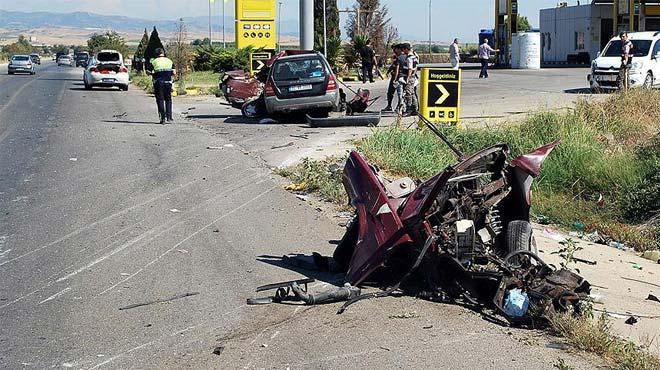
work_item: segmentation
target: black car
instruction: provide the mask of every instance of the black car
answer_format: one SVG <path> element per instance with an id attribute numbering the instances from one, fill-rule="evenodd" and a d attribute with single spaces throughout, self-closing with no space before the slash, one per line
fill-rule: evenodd
<path id="1" fill-rule="evenodd" d="M 41 64 L 41 60 L 39 55 L 37 54 L 30 54 L 30 58 L 33 63 L 39 65 Z"/>
<path id="2" fill-rule="evenodd" d="M 80 52 L 75 54 L 75 66 L 78 67 L 87 67 L 88 62 L 90 57 L 88 52 Z"/>

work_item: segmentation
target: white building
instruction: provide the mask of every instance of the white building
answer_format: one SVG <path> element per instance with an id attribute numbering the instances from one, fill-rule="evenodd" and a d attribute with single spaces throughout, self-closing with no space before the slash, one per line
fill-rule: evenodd
<path id="1" fill-rule="evenodd" d="M 613 0 L 594 0 L 587 4 L 570 6 L 565 2 L 554 8 L 540 10 L 540 26 L 542 49 L 541 57 L 544 64 L 561 63 L 578 63 L 589 64 L 615 33 Z M 616 30 L 621 31 L 628 31 L 632 29 L 639 31 L 660 31 L 660 0 L 634 0 L 633 29 L 629 26 L 629 16 L 630 0 L 617 0 L 618 7 Z"/>

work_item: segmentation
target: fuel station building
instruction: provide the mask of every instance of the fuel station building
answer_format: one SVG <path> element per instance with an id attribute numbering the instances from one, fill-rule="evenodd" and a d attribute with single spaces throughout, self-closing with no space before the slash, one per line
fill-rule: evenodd
<path id="1" fill-rule="evenodd" d="M 565 1 L 554 8 L 540 10 L 541 56 L 543 64 L 575 63 L 588 64 L 594 59 L 612 37 L 622 31 L 660 31 L 660 0 L 594 0 L 589 3 L 580 5 L 580 1 L 575 5 L 569 6 Z"/>

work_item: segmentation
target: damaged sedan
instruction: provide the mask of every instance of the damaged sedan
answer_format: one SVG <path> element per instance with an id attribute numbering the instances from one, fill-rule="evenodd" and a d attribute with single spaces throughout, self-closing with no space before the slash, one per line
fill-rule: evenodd
<path id="1" fill-rule="evenodd" d="M 431 122 L 424 123 L 455 152 L 457 162 L 424 182 L 416 182 L 408 178 L 388 182 L 359 152 L 351 151 L 344 167 L 343 182 L 355 214 L 332 257 L 314 256 L 314 266 L 318 269 L 344 273 L 345 286 L 314 294 L 303 287 L 309 280 L 263 286 L 258 291 L 277 289 L 276 295 L 265 300 L 248 300 L 252 304 L 297 300 L 310 304 L 338 301 L 346 301 L 338 313 L 360 300 L 399 294 L 440 302 L 457 302 L 481 311 L 488 309 L 513 324 L 536 326 L 543 323 L 551 312 L 579 310 L 579 302 L 589 295 L 590 284 L 572 271 L 554 268 L 538 257 L 530 222 L 532 180 L 540 174 L 542 163 L 560 141 L 550 143 L 511 160 L 508 144 L 498 144 L 467 156 L 453 146 Z M 359 287 L 376 286 L 381 290 L 363 294 Z"/>

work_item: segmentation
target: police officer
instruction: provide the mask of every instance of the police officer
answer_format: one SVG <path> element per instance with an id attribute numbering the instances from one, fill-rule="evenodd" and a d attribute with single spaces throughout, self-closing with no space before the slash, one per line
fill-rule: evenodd
<path id="1" fill-rule="evenodd" d="M 401 44 L 394 44 L 392 47 L 393 56 L 392 54 L 392 63 L 388 69 L 386 75 L 390 75 L 390 79 L 388 87 L 387 96 L 387 107 L 382 110 L 384 112 L 393 112 L 392 104 L 394 97 L 394 95 L 397 90 L 398 64 L 398 58 L 401 53 Z M 401 96 L 399 96 L 399 105 L 402 104 Z"/>
<path id="2" fill-rule="evenodd" d="M 153 84 L 159 115 L 161 125 L 166 121 L 169 123 L 173 123 L 172 112 L 172 97 L 171 97 L 173 77 L 176 75 L 176 71 L 173 67 L 173 61 L 165 56 L 165 52 L 162 48 L 158 48 L 156 51 L 157 58 L 151 60 Z"/>
<path id="3" fill-rule="evenodd" d="M 404 98 L 406 106 L 405 116 L 416 116 L 418 113 L 418 102 L 416 89 L 418 84 L 417 72 L 419 60 L 417 55 L 411 48 L 410 44 L 406 43 L 402 45 L 402 54 L 399 60 L 403 62 L 402 75 L 405 85 L 404 92 Z"/>
<path id="4" fill-rule="evenodd" d="M 366 83 L 367 77 L 372 84 L 374 82 L 373 73 L 373 68 L 377 63 L 374 52 L 370 45 L 370 40 L 367 40 L 365 45 L 361 49 L 360 47 L 359 53 L 361 58 L 362 68 L 362 77 L 363 83 Z"/>

